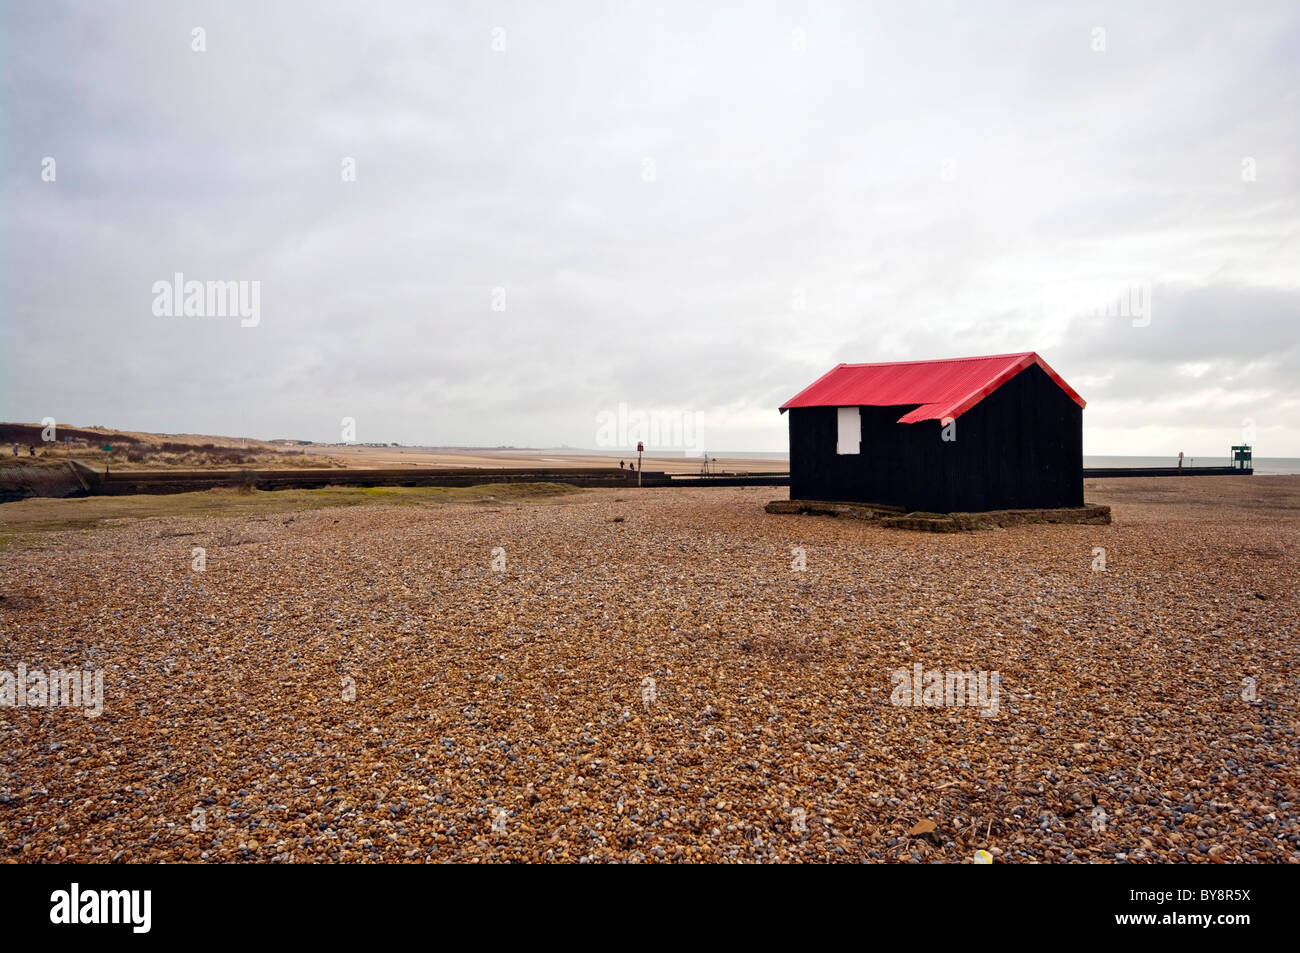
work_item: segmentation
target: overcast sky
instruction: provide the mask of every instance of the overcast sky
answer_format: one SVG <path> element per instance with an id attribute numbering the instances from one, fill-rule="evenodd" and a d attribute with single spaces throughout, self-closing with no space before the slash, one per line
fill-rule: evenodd
<path id="1" fill-rule="evenodd" d="M 835 364 L 1036 350 L 1083 395 L 1086 453 L 1224 455 L 1253 420 L 1257 456 L 1300 456 L 1300 5 L 1284 3 L 558 3 L 41 3 L 5 2 L 0 40 L 4 235 L 0 236 L 0 418 L 141 430 L 340 440 L 342 417 L 355 418 L 357 440 L 445 445 L 596 446 L 599 415 L 619 408 L 691 415 L 706 449 L 785 450 L 787 421 L 775 408 Z M 233 316 L 158 315 L 156 286 L 182 272 L 186 280 L 259 282 L 257 326 Z"/>

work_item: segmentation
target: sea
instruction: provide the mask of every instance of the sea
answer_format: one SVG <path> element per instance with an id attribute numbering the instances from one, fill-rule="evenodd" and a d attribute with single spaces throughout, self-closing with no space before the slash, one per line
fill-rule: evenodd
<path id="1" fill-rule="evenodd" d="M 1176 454 L 1171 456 L 1114 456 L 1084 455 L 1083 468 L 1102 468 L 1121 467 L 1128 468 L 1177 467 L 1178 461 Z M 1255 475 L 1300 475 L 1300 458 L 1255 456 L 1252 461 Z M 736 458 L 759 460 L 788 461 L 788 452 L 781 451 L 709 450 L 708 455 L 719 459 Z M 1185 455 L 1183 467 L 1222 467 L 1232 465 L 1226 453 L 1218 456 L 1193 457 Z M 599 456 L 627 456 L 627 450 L 579 450 L 565 447 L 562 452 L 581 453 Z M 675 452 L 656 450 L 652 456 L 671 456 Z M 693 452 L 684 455 L 698 459 L 699 453 Z"/>
<path id="2" fill-rule="evenodd" d="M 1121 467 L 1127 468 L 1152 467 L 1177 467 L 1178 461 L 1177 456 L 1094 456 L 1084 455 L 1083 468 L 1098 468 Z M 1300 458 L 1254 456 L 1252 462 L 1255 475 L 1285 475 L 1300 474 Z M 1184 468 L 1221 467 L 1233 465 L 1227 454 L 1218 456 L 1196 457 L 1185 456 L 1183 464 Z"/>

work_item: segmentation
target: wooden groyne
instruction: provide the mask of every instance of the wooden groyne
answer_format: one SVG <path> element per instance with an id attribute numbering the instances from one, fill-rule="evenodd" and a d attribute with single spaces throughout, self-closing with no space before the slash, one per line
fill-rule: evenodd
<path id="1" fill-rule="evenodd" d="M 95 495 L 163 494 L 197 491 L 216 488 L 251 488 L 261 490 L 292 489 L 316 489 L 328 487 L 460 487 L 492 483 L 557 482 L 586 487 L 636 487 L 636 473 L 609 468 L 455 468 L 339 469 L 239 470 L 235 471 L 139 470 L 112 471 L 106 476 L 102 475 L 90 492 Z M 644 473 L 645 480 L 666 480 L 666 474 Z"/>
<path id="2" fill-rule="evenodd" d="M 146 470 L 128 469 L 104 471 L 72 460 L 64 467 L 42 468 L 11 468 L 5 481 L 5 471 L 0 471 L 0 503 L 35 496 L 75 496 L 185 493 L 219 488 L 288 489 L 315 489 L 327 487 L 460 487 L 493 483 L 552 482 L 584 487 L 623 488 L 789 486 L 789 473 L 765 473 L 671 474 L 661 471 L 644 471 L 639 478 L 635 471 L 612 468 L 470 468 L 318 469 Z M 1084 478 L 1225 476 L 1251 475 L 1253 471 L 1228 467 L 1148 468 L 1083 468 Z"/>
<path id="3" fill-rule="evenodd" d="M 1247 476 L 1253 474 L 1253 470 L 1226 466 L 1222 467 L 1147 467 L 1083 468 L 1084 478 L 1143 477 L 1225 476 Z"/>
<path id="4" fill-rule="evenodd" d="M 324 468 L 195 470 L 191 469 L 100 469 L 73 460 L 60 467 L 10 467 L 0 471 L 0 503 L 32 497 L 63 497 L 185 493 L 221 488 L 282 489 L 318 489 L 328 487 L 459 487 L 497 483 L 552 482 L 584 487 L 637 488 L 637 471 L 613 468 L 409 468 L 375 469 Z M 646 471 L 639 475 L 641 487 L 694 486 L 786 485 L 786 475 L 724 474 L 677 479 L 662 471 Z"/>

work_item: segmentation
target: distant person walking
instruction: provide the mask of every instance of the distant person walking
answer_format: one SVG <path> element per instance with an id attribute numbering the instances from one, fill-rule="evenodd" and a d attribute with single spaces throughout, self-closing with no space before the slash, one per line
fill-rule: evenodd
<path id="1" fill-rule="evenodd" d="M 19 445 L 15 442 L 12 446 L 13 455 L 16 457 L 19 455 Z"/>
<path id="2" fill-rule="evenodd" d="M 35 449 L 34 445 L 29 445 L 29 456 L 34 457 L 35 455 Z"/>
<path id="3" fill-rule="evenodd" d="M 1180 450 L 1178 457 L 1178 469 L 1181 471 L 1183 467 L 1183 463 L 1184 453 Z"/>
<path id="4" fill-rule="evenodd" d="M 626 469 L 625 468 L 625 461 L 621 460 L 620 461 L 620 470 Z"/>

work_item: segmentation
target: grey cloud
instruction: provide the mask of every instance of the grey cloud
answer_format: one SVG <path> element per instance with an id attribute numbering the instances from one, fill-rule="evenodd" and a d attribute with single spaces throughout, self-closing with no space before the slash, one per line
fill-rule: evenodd
<path id="1" fill-rule="evenodd" d="M 357 416 L 363 439 L 440 443 L 591 445 L 595 414 L 619 404 L 700 410 L 719 448 L 784 449 L 785 426 L 774 408 L 834 363 L 1038 349 L 1068 378 L 1090 380 L 1089 446 L 1103 450 L 1151 417 L 1196 431 L 1208 395 L 1288 406 L 1300 399 L 1296 362 L 1297 64 L 1300 12 L 1270 3 L 1099 4 L 1073 9 L 1013 4 L 618 5 L 248 4 L 10 4 L 4 11 L 3 297 L 0 312 L 0 416 L 157 429 L 336 439 L 339 416 Z M 150 286 L 180 270 L 189 278 L 261 281 L 263 322 L 253 330 L 219 318 L 154 318 Z M 1150 328 L 1032 312 L 1043 291 L 1081 280 L 1103 285 L 1152 282 L 1158 290 Z M 1300 429 L 1288 422 L 1269 434 L 1274 446 L 1300 455 Z M 44 155 L 58 158 L 57 183 L 39 180 Z M 207 29 L 208 52 L 190 51 L 191 27 Z M 1093 26 L 1107 28 L 1107 52 L 1089 50 Z M 1258 181 L 1241 181 L 1241 157 L 1257 158 Z M 357 182 L 341 182 L 342 157 L 356 158 Z M 492 311 L 492 288 L 505 287 L 507 310 Z M 506 29 L 506 52 L 490 49 L 495 26 Z"/>

